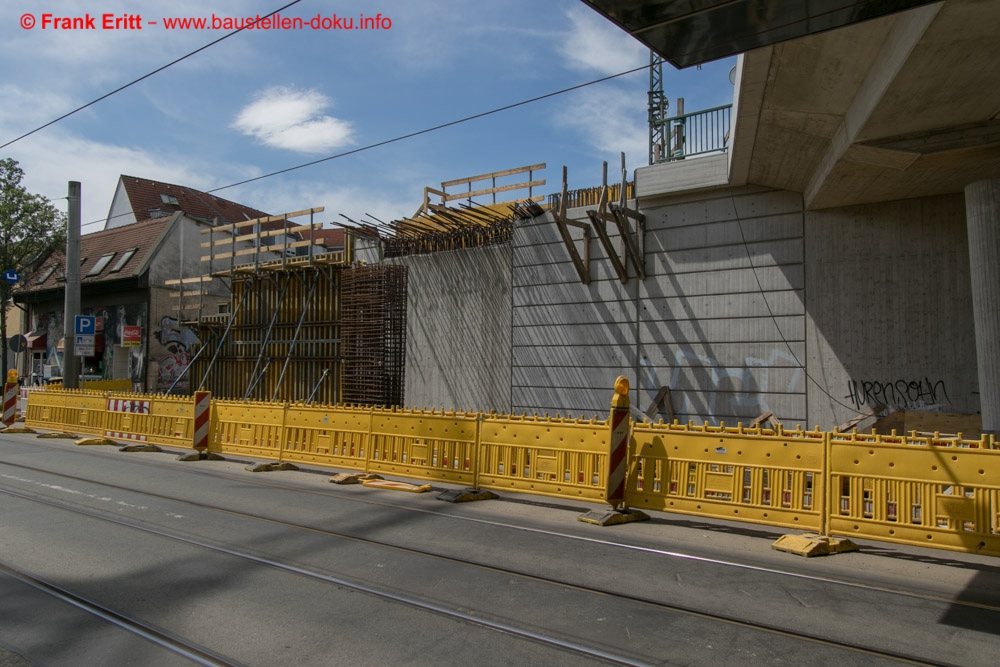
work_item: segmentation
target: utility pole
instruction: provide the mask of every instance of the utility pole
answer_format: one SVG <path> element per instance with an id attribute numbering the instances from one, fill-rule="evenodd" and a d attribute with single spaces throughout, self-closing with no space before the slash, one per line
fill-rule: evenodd
<path id="1" fill-rule="evenodd" d="M 65 282 L 63 374 L 63 387 L 67 389 L 78 389 L 79 363 L 75 355 L 75 317 L 80 314 L 80 240 L 81 218 L 81 182 L 70 181 L 68 185 L 68 211 Z"/>

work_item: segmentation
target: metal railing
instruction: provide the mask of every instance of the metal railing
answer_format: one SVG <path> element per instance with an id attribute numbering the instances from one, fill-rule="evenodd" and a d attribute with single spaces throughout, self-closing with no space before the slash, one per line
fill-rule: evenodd
<path id="1" fill-rule="evenodd" d="M 654 162 L 669 162 L 703 154 L 725 152 L 728 148 L 730 129 L 732 104 L 675 116 L 661 121 L 666 127 L 667 146 L 653 146 Z"/>

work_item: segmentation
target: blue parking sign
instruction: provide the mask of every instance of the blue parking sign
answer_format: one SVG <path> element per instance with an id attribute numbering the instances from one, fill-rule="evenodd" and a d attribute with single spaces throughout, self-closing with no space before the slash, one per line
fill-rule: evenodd
<path id="1" fill-rule="evenodd" d="M 89 316 L 77 315 L 75 318 L 75 335 L 96 335 L 96 318 L 93 316 Z"/>

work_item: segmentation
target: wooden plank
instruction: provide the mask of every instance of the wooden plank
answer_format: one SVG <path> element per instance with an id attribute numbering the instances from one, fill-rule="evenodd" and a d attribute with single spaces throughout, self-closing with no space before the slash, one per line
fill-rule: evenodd
<path id="1" fill-rule="evenodd" d="M 453 185 L 468 183 L 502 177 L 520 173 L 525 173 L 531 171 L 540 171 L 546 169 L 546 163 L 539 164 L 511 169 L 495 172 L 444 182 L 441 183 L 443 189 Z"/>
<path id="2" fill-rule="evenodd" d="M 270 230 L 259 234 L 254 233 L 235 236 L 231 236 L 212 242 L 203 242 L 199 245 L 204 248 L 231 244 L 238 241 L 244 241 L 256 239 L 257 237 L 263 238 L 306 231 L 322 229 L 322 223 L 317 222 L 311 224 L 301 225 L 290 227 L 286 229 Z"/>
<path id="3" fill-rule="evenodd" d="M 662 386 L 645 412 L 647 418 L 652 419 L 658 414 L 662 412 L 667 416 L 667 423 L 674 422 L 675 415 L 672 407 L 672 403 L 669 386 Z"/>
<path id="4" fill-rule="evenodd" d="M 528 182 L 525 182 L 493 187 L 469 192 L 463 192 L 451 194 L 447 194 L 444 198 L 445 202 L 461 199 L 465 199 L 479 196 L 529 188 L 530 187 L 539 187 L 546 184 L 546 180 L 542 179 Z"/>
<path id="5" fill-rule="evenodd" d="M 322 239 L 314 239 L 289 244 L 281 246 L 265 246 L 261 248 L 249 248 L 231 252 L 202 256 L 200 261 L 207 261 L 211 259 L 223 259 L 263 253 L 280 253 L 283 248 L 288 248 L 303 247 L 311 245 L 322 245 Z"/>
<path id="6" fill-rule="evenodd" d="M 613 267 L 622 284 L 628 283 L 627 269 L 613 246 L 606 229 L 604 220 L 599 217 L 597 212 L 592 210 L 588 210 L 587 215 L 591 220 L 601 243 L 604 248 Z"/>
<path id="7" fill-rule="evenodd" d="M 238 229 L 259 223 L 264 224 L 310 214 L 323 212 L 326 207 L 316 207 L 314 208 L 272 216 L 248 220 L 203 230 L 201 230 L 202 235 L 217 232 L 228 231 L 232 229 Z"/>
<path id="8" fill-rule="evenodd" d="M 203 281 L 210 281 L 212 277 L 208 276 L 202 276 L 198 277 L 181 279 L 173 279 L 164 281 L 164 285 L 169 285 L 190 284 L 199 283 Z"/>

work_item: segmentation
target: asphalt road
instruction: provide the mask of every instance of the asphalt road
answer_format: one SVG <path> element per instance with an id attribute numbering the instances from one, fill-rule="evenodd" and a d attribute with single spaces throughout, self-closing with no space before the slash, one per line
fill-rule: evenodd
<path id="1" fill-rule="evenodd" d="M 436 501 L 436 493 L 414 494 L 329 484 L 329 471 L 248 473 L 245 462 L 178 462 L 175 453 L 123 453 L 112 447 L 81 447 L 67 440 L 37 440 L 34 436 L 0 434 L 0 665 L 165 665 L 210 664 L 285 665 L 467 664 L 502 665 L 665 664 L 706 665 L 892 664 L 896 654 L 933 664 L 994 665 L 1000 645 L 1000 563 L 995 559 L 884 544 L 864 544 L 862 552 L 810 559 L 774 551 L 769 545 L 782 532 L 751 525 L 656 513 L 649 522 L 604 528 L 576 521 L 590 504 L 512 494 L 493 501 L 453 504 Z"/>

